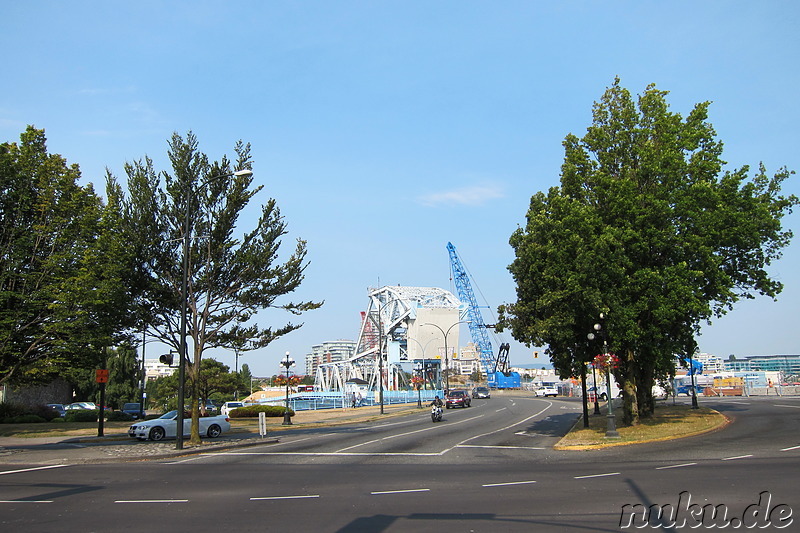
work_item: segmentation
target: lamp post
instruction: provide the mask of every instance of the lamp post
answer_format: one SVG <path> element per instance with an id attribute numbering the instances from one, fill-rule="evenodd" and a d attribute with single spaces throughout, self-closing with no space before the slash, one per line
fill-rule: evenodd
<path id="1" fill-rule="evenodd" d="M 695 375 L 695 368 L 693 362 L 692 353 L 690 350 L 689 355 L 689 370 L 692 388 L 692 409 L 699 409 L 698 401 L 696 396 Z"/>
<path id="2" fill-rule="evenodd" d="M 420 347 L 422 356 L 421 359 L 422 361 L 420 369 L 420 374 L 423 379 L 423 389 L 427 381 L 426 370 L 426 365 L 425 350 L 430 342 L 436 339 L 429 339 L 424 346 L 417 340 L 415 338 L 407 337 L 407 340 L 412 340 Z"/>
<path id="3" fill-rule="evenodd" d="M 180 321 L 180 335 L 177 402 L 176 437 L 176 449 L 183 450 L 183 441 L 184 407 L 185 366 L 187 359 L 187 317 L 189 305 L 188 300 L 189 254 L 190 248 L 190 222 L 192 190 L 190 188 L 191 182 L 187 180 L 186 191 L 183 235 L 181 300 L 182 306 Z M 208 178 L 198 185 L 199 189 L 213 181 L 230 176 L 245 177 L 252 175 L 252 170 L 245 169 Z"/>
<path id="4" fill-rule="evenodd" d="M 611 381 L 610 365 L 606 365 L 607 410 L 608 408 L 606 438 L 621 438 L 616 429 L 615 415 L 613 409 L 613 399 L 611 393 L 611 388 L 610 379 Z M 593 328 L 601 337 L 603 341 L 603 356 L 608 357 L 608 349 L 607 334 L 603 326 L 605 319 L 604 313 L 600 313 L 600 322 L 595 324 Z M 594 340 L 596 337 L 595 333 L 590 333 L 586 336 L 590 340 Z M 596 387 L 594 392 L 597 393 Z"/>
<path id="5" fill-rule="evenodd" d="M 290 357 L 290 353 L 288 350 L 285 354 L 285 358 L 281 360 L 280 365 L 286 369 L 286 387 L 285 408 L 284 419 L 282 425 L 292 425 L 291 417 L 289 411 L 289 378 L 290 368 L 294 366 L 296 362 Z"/>
<path id="6" fill-rule="evenodd" d="M 594 364 L 592 364 L 593 379 L 594 391 L 594 414 L 597 415 L 601 414 L 598 397 L 599 396 L 598 391 L 596 379 L 596 368 Z M 590 333 L 589 335 L 594 335 Z"/>
<path id="7" fill-rule="evenodd" d="M 446 332 L 439 326 L 433 323 L 426 323 L 422 325 L 429 325 L 437 328 L 442 334 L 444 338 L 445 358 L 445 396 L 449 390 L 449 356 L 447 344 L 447 337 L 452 328 L 462 323 L 469 322 L 467 321 L 458 321 L 449 327 Z"/>

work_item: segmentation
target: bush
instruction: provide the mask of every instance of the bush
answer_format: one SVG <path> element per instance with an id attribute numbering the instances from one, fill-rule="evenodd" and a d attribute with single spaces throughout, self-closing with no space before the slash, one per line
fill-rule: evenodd
<path id="1" fill-rule="evenodd" d="M 110 411 L 112 412 L 107 412 L 106 416 L 106 420 L 110 421 L 130 421 L 134 420 L 131 415 L 122 411 Z"/>
<path id="2" fill-rule="evenodd" d="M 72 410 L 68 410 L 65 417 L 64 416 L 66 422 L 97 422 L 98 418 L 99 410 L 74 409 Z"/>
<path id="3" fill-rule="evenodd" d="M 61 417 L 56 417 L 58 418 L 54 418 L 49 422 L 56 423 L 64 423 L 65 421 L 65 419 Z"/>
<path id="4" fill-rule="evenodd" d="M 43 423 L 48 421 L 44 418 L 35 414 L 25 414 L 13 417 L 9 419 L 9 423 L 17 424 L 34 423 Z"/>
<path id="5" fill-rule="evenodd" d="M 257 417 L 260 412 L 265 412 L 267 417 L 283 417 L 285 412 L 285 406 L 267 405 L 259 405 L 257 406 L 248 406 L 236 408 L 230 412 L 228 416 L 231 418 L 244 418 Z M 293 410 L 289 409 L 290 416 L 294 416 L 295 414 Z"/>
<path id="6" fill-rule="evenodd" d="M 27 408 L 21 405 L 16 404 L 12 403 L 0 403 L 0 419 L 3 419 L 5 423 L 11 423 L 6 421 L 4 419 L 10 419 L 14 417 L 26 414 Z"/>

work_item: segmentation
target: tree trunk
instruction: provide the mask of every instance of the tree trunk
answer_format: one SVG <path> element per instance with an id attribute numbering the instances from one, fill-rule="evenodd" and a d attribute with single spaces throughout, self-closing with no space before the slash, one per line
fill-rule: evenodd
<path id="1" fill-rule="evenodd" d="M 629 350 L 626 355 L 624 363 L 624 377 L 622 385 L 623 399 L 623 422 L 625 425 L 632 426 L 639 424 L 639 407 L 637 395 L 636 366 L 633 352 Z"/>

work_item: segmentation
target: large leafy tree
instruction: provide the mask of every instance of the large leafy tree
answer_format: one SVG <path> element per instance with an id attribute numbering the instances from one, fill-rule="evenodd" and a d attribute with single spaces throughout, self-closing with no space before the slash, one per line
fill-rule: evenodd
<path id="1" fill-rule="evenodd" d="M 79 186 L 80 172 L 77 165 L 69 165 L 60 155 L 48 153 L 44 131 L 29 126 L 20 137 L 20 142 L 0 144 L 0 338 L 0 381 L 45 381 L 69 368 L 91 368 L 101 362 L 104 348 L 119 341 L 129 323 L 129 306 L 124 248 L 117 238 L 119 211 L 111 191 L 108 204 L 104 205 L 91 186 Z"/>
<path id="2" fill-rule="evenodd" d="M 191 242 L 186 266 L 188 278 L 188 335 L 191 340 L 187 378 L 190 383 L 198 383 L 203 353 L 209 348 L 258 349 L 302 326 L 290 322 L 276 328 L 256 324 L 255 315 L 264 309 L 279 308 L 295 315 L 319 307 L 320 303 L 279 301 L 299 288 L 306 266 L 306 242 L 298 239 L 293 251 L 281 262 L 279 255 L 282 239 L 287 232 L 287 226 L 274 199 L 267 200 L 252 230 L 243 232 L 238 227 L 240 215 L 263 186 L 253 186 L 253 176 L 234 172 L 252 168 L 249 146 L 240 142 L 235 145 L 236 160 L 232 162 L 225 157 L 212 163 L 199 149 L 196 137 L 191 132 L 184 137 L 175 133 L 168 144 L 172 171 L 155 172 L 151 159 L 145 159 L 126 165 L 129 195 L 124 205 L 129 227 L 128 242 L 141 259 L 137 277 L 147 289 L 140 297 L 143 319 L 152 335 L 178 351 L 180 344 L 180 318 L 184 303 L 181 299 L 183 268 L 181 260 L 186 211 Z M 190 391 L 192 411 L 191 442 L 199 442 L 198 389 L 193 386 Z"/>
<path id="3" fill-rule="evenodd" d="M 798 202 L 795 196 L 781 196 L 781 184 L 791 173 L 784 168 L 769 178 L 762 164 L 753 174 L 748 167 L 725 171 L 721 143 L 708 119 L 708 102 L 697 104 L 686 118 L 669 110 L 665 93 L 651 85 L 636 99 L 616 81 L 593 108 L 593 122 L 584 137 L 566 136 L 560 187 L 532 196 L 525 227 L 515 231 L 510 240 L 517 257 L 509 267 L 517 285 L 517 302 L 501 306 L 501 322 L 510 327 L 515 339 L 531 344 L 548 344 L 550 356 L 561 374 L 574 374 L 601 346 L 587 344 L 586 337 L 601 312 L 607 316 L 604 327 L 611 350 L 621 358 L 621 366 L 613 371 L 623 387 L 625 423 L 633 424 L 653 412 L 652 387 L 654 380 L 673 372 L 673 357 L 695 349 L 694 337 L 703 323 L 728 312 L 739 299 L 764 295 L 775 298 L 783 287 L 766 272 L 793 235 L 781 227 L 781 220 Z"/>

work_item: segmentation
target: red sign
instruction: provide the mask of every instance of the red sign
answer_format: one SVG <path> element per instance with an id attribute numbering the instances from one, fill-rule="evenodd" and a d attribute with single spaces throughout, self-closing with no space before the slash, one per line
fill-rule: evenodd
<path id="1" fill-rule="evenodd" d="M 109 371 L 106 369 L 96 369 L 96 382 L 99 383 L 107 383 L 109 380 Z"/>

